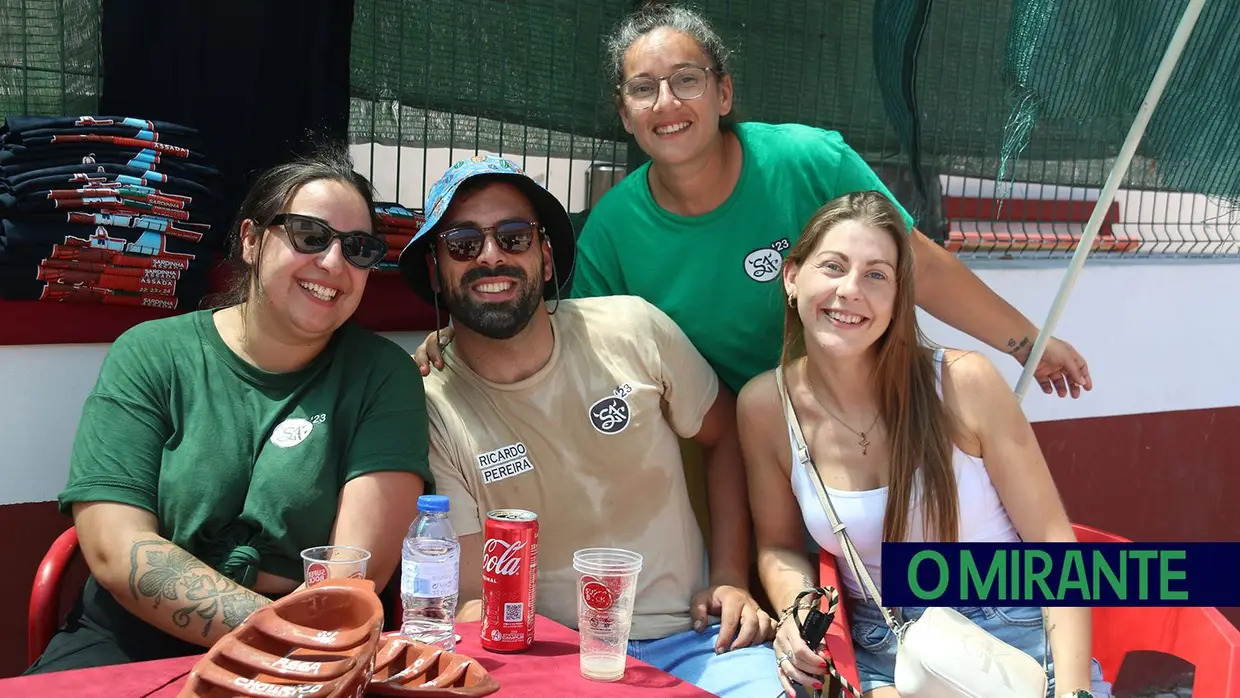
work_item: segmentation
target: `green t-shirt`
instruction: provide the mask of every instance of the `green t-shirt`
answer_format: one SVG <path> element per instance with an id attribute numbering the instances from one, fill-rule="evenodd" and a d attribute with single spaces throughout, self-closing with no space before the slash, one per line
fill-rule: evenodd
<path id="1" fill-rule="evenodd" d="M 430 493 L 434 486 L 428 462 L 428 430 L 423 382 L 414 362 L 396 343 L 350 323 L 338 330 L 322 353 L 308 366 L 292 373 L 268 373 L 244 361 L 229 349 L 214 326 L 211 309 L 139 324 L 120 336 L 107 354 L 96 384 L 86 400 L 72 451 L 68 484 L 58 501 L 66 513 L 75 502 L 110 501 L 140 507 L 156 515 L 161 535 L 239 583 L 251 586 L 259 570 L 299 581 L 303 575 L 300 550 L 328 543 L 342 487 L 356 476 L 379 471 L 405 471 L 422 476 Z"/>
<path id="2" fill-rule="evenodd" d="M 601 197 L 579 236 L 577 265 L 571 291 L 574 297 L 625 294 L 641 296 L 674 319 L 734 393 L 757 374 L 777 366 L 782 344 L 784 295 L 779 272 L 784 256 L 815 212 L 824 204 L 847 193 L 874 189 L 896 201 L 875 173 L 844 141 L 839 133 L 798 124 L 748 123 L 735 126 L 743 151 L 742 171 L 734 192 L 720 207 L 704 215 L 685 218 L 662 209 L 654 200 L 647 181 L 648 163 L 634 171 Z M 901 208 L 910 231 L 914 220 Z"/>

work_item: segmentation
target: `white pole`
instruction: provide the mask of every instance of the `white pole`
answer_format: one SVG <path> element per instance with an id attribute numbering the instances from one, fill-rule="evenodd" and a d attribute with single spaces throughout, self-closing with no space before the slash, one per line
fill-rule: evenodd
<path id="1" fill-rule="evenodd" d="M 1042 356 L 1047 342 L 1052 335 L 1107 212 L 1113 202 L 1123 176 L 1127 170 L 1165 87 L 1179 60 L 1206 0 L 1190 0 L 1171 40 L 1101 192 L 1048 315 L 1042 326 L 1017 384 L 1016 391 L 1018 399 L 1023 399 Z"/>

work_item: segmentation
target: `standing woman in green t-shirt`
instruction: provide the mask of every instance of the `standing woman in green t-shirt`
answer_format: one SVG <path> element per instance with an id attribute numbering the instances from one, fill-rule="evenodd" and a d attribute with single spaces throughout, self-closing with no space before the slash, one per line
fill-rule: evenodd
<path id="1" fill-rule="evenodd" d="M 735 393 L 755 376 L 778 365 L 784 300 L 778 283 L 783 257 L 814 213 L 827 202 L 849 192 L 877 190 L 894 199 L 872 169 L 834 132 L 799 124 L 731 123 L 734 87 L 728 71 L 729 51 L 705 19 L 690 9 L 653 3 L 624 19 L 608 42 L 619 117 L 650 160 L 607 191 L 590 213 L 578 240 L 578 259 L 571 290 L 574 296 L 629 294 L 643 297 L 674 319 Z M 956 257 L 913 228 L 913 219 L 901 209 L 912 235 L 918 305 L 943 322 L 1025 362 L 1038 328 L 991 290 Z M 1045 393 L 1076 397 L 1093 387 L 1086 362 L 1070 344 L 1051 337 L 1034 376 Z M 441 369 L 439 349 L 429 339 L 416 356 L 425 373 L 428 360 Z"/>
<path id="2" fill-rule="evenodd" d="M 893 198 L 872 169 L 834 132 L 797 124 L 727 123 L 733 108 L 733 85 L 727 69 L 729 52 L 705 20 L 691 10 L 661 4 L 626 18 L 609 41 L 619 116 L 650 160 L 606 193 L 588 218 L 580 237 L 574 295 L 633 294 L 645 297 L 676 320 L 735 392 L 754 376 L 775 366 L 779 357 L 783 299 L 777 273 L 784 254 L 820 205 L 853 191 L 877 190 Z M 942 321 L 1024 361 L 1038 329 L 979 280 L 957 257 L 914 229 L 918 304 Z M 1091 387 L 1085 362 L 1066 342 L 1051 340 L 1036 375 L 1044 391 L 1079 396 L 1079 386 Z M 902 210 L 910 230 L 913 220 Z"/>
<path id="3" fill-rule="evenodd" d="M 364 292 L 370 269 L 384 257 L 388 245 L 375 234 L 372 191 L 341 149 L 275 167 L 260 176 L 243 204 L 234 234 L 234 256 L 242 272 L 223 307 L 142 323 L 117 338 L 84 405 L 72 453 L 68 483 L 58 500 L 62 511 L 72 513 L 90 576 L 66 623 L 28 674 L 201 653 L 260 607 L 295 590 L 303 581 L 301 550 L 323 544 L 353 545 L 370 551 L 367 575 L 384 592 L 395 591 L 402 537 L 416 514 L 416 497 L 434 488 L 427 461 L 427 425 L 421 377 L 397 344 L 348 322 Z"/>

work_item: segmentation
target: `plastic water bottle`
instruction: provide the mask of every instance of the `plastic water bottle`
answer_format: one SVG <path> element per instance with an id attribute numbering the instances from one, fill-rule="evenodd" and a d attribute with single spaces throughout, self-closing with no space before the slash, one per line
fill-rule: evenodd
<path id="1" fill-rule="evenodd" d="M 402 634 L 416 641 L 437 646 L 451 652 L 455 645 L 454 617 L 458 600 L 460 548 L 458 538 L 448 518 L 449 502 L 447 497 L 439 495 L 423 495 L 418 498 L 418 515 L 411 525 L 403 544 L 401 586 L 403 613 Z"/>

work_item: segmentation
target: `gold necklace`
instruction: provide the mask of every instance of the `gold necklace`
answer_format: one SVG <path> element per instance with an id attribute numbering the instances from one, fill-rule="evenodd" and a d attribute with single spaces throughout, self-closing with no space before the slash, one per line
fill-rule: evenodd
<path id="1" fill-rule="evenodd" d="M 868 454 L 868 447 L 871 443 L 867 437 L 867 432 L 871 431 L 877 423 L 880 415 L 876 414 L 874 420 L 868 428 L 862 431 L 857 431 L 850 426 L 823 403 L 809 378 L 807 370 L 806 376 L 806 380 L 811 392 L 819 406 L 833 418 L 851 432 L 859 437 L 858 445 L 861 447 L 863 456 Z"/>

